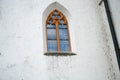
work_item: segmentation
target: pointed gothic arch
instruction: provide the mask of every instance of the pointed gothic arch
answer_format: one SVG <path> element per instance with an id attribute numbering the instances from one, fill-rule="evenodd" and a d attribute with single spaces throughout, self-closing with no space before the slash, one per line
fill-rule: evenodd
<path id="1" fill-rule="evenodd" d="M 56 9 L 52 11 L 49 15 L 46 21 L 46 37 L 47 41 L 46 39 L 47 43 L 46 41 L 47 45 L 47 52 L 64 52 L 68 51 L 66 52 L 71 52 L 71 48 L 70 37 L 68 23 L 66 18 L 63 13 Z"/>
<path id="2" fill-rule="evenodd" d="M 56 9 L 62 12 L 66 17 L 69 22 L 71 15 L 70 13 L 66 8 L 56 1 L 57 2 L 54 2 L 47 6 L 43 13 L 43 19 L 42 17 L 43 21 L 44 22 L 45 22 L 47 18 L 47 17 L 51 11 L 54 11 L 52 10 Z"/>
<path id="3" fill-rule="evenodd" d="M 72 52 L 70 37 L 70 30 L 69 32 L 70 18 L 71 16 L 67 9 L 62 6 L 62 5 L 57 2 L 53 2 L 55 3 L 50 4 L 45 10 L 43 13 L 43 26 L 44 42 L 44 49 L 45 55 L 50 55 L 48 54 L 52 55 L 50 54 L 54 55 L 55 54 L 56 56 L 56 53 L 60 53 L 57 55 L 76 55 L 73 53 Z M 50 43 L 50 39 L 53 39 L 53 43 L 52 40 Z M 56 16 L 56 12 L 58 13 Z M 62 35 L 64 34 L 64 36 L 60 36 Z M 61 44 L 65 43 L 64 44 L 64 45 Z M 55 40 L 56 38 L 56 42 Z"/>

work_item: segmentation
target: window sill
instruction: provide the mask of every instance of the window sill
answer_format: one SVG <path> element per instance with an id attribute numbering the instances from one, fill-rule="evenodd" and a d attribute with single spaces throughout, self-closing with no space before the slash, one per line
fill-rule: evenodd
<path id="1" fill-rule="evenodd" d="M 48 52 L 44 53 L 44 55 L 49 56 L 70 56 L 77 55 L 77 54 L 70 52 Z"/>

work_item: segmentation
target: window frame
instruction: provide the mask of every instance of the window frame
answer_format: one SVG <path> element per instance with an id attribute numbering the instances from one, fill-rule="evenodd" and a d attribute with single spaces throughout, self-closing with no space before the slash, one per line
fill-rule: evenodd
<path id="1" fill-rule="evenodd" d="M 71 53 L 72 52 L 71 43 L 70 36 L 70 32 L 67 19 L 64 15 L 63 13 L 56 9 L 54 9 L 48 16 L 46 22 L 45 29 L 46 27 L 46 41 L 47 45 L 46 43 L 47 47 L 47 53 L 65 53 L 63 52 L 67 53 Z M 48 37 L 47 26 L 49 23 L 48 22 L 49 20 L 53 20 L 53 24 L 55 24 L 56 28 L 56 35 L 57 45 L 58 47 L 57 46 L 58 50 L 56 51 L 49 51 L 48 48 Z M 59 30 L 60 20 L 64 20 L 67 27 L 68 35 L 69 49 L 69 51 L 61 51 L 60 44 L 60 37 Z M 60 19 L 56 18 L 53 19 L 52 16 L 53 15 L 55 11 L 57 11 L 61 17 Z"/>

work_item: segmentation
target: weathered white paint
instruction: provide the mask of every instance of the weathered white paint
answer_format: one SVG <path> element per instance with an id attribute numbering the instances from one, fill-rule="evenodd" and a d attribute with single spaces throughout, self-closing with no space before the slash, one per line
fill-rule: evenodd
<path id="1" fill-rule="evenodd" d="M 66 16 L 70 17 L 68 19 L 70 30 L 70 34 L 72 42 L 72 48 L 73 52 L 77 54 L 76 56 L 45 56 L 44 53 L 45 50 L 44 47 L 45 42 L 44 37 L 45 37 L 44 32 L 44 19 L 46 14 L 46 17 L 49 11 L 44 15 L 45 10 L 47 10 L 48 6 L 53 3 L 56 2 L 56 0 L 0 0 L 0 54 L 1 52 L 0 59 L 0 80 L 119 80 L 120 78 L 118 70 L 118 67 L 115 54 L 110 32 L 105 13 L 103 3 L 100 7 L 99 4 L 98 6 L 99 0 L 73 0 L 75 1 L 69 0 L 57 0 L 57 2 L 59 4 L 64 7 L 63 8 L 59 7 L 56 7 L 62 11 L 63 10 L 64 15 L 68 14 L 64 12 L 64 8 L 68 11 L 69 15 Z"/>
<path id="2" fill-rule="evenodd" d="M 117 37 L 119 45 L 120 48 L 120 29 L 119 25 L 120 27 L 120 21 L 119 23 L 120 19 L 120 16 L 119 18 L 120 12 L 120 7 L 119 3 L 120 5 L 120 0 L 108 0 L 111 13 L 114 25 Z"/>

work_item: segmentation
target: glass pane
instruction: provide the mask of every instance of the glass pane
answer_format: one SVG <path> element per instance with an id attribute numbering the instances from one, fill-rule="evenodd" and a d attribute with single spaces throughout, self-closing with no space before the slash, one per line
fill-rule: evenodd
<path id="1" fill-rule="evenodd" d="M 52 24 L 52 20 L 47 21 L 51 24 Z"/>
<path id="2" fill-rule="evenodd" d="M 54 28 L 55 30 L 55 25 L 53 24 L 49 24 L 48 23 L 47 28 Z"/>
<path id="3" fill-rule="evenodd" d="M 66 29 L 59 29 L 59 33 L 61 41 L 62 40 L 67 40 L 68 38 L 68 30 Z"/>
<path id="4" fill-rule="evenodd" d="M 62 17 L 59 15 L 56 17 L 60 19 Z"/>
<path id="5" fill-rule="evenodd" d="M 60 20 L 61 16 L 59 15 L 52 15 L 52 18 L 59 18 Z"/>
<path id="6" fill-rule="evenodd" d="M 48 40 L 55 40 L 56 38 L 56 29 L 47 29 L 48 36 Z"/>
<path id="7" fill-rule="evenodd" d="M 61 24 L 65 24 L 64 20 L 61 20 L 60 22 Z"/>
<path id="8" fill-rule="evenodd" d="M 60 44 L 61 51 L 70 51 L 70 48 L 69 41 L 62 41 L 61 39 Z"/>
<path id="9" fill-rule="evenodd" d="M 58 12 L 56 11 L 53 13 L 56 15 L 58 15 Z"/>
<path id="10" fill-rule="evenodd" d="M 52 18 L 56 18 L 56 16 L 54 15 L 52 15 Z"/>
<path id="11" fill-rule="evenodd" d="M 63 25 L 59 25 L 59 28 L 67 28 L 67 25 L 61 24 Z"/>
<path id="12" fill-rule="evenodd" d="M 57 51 L 58 49 L 57 45 L 57 41 L 55 40 L 48 40 L 48 51 Z"/>

